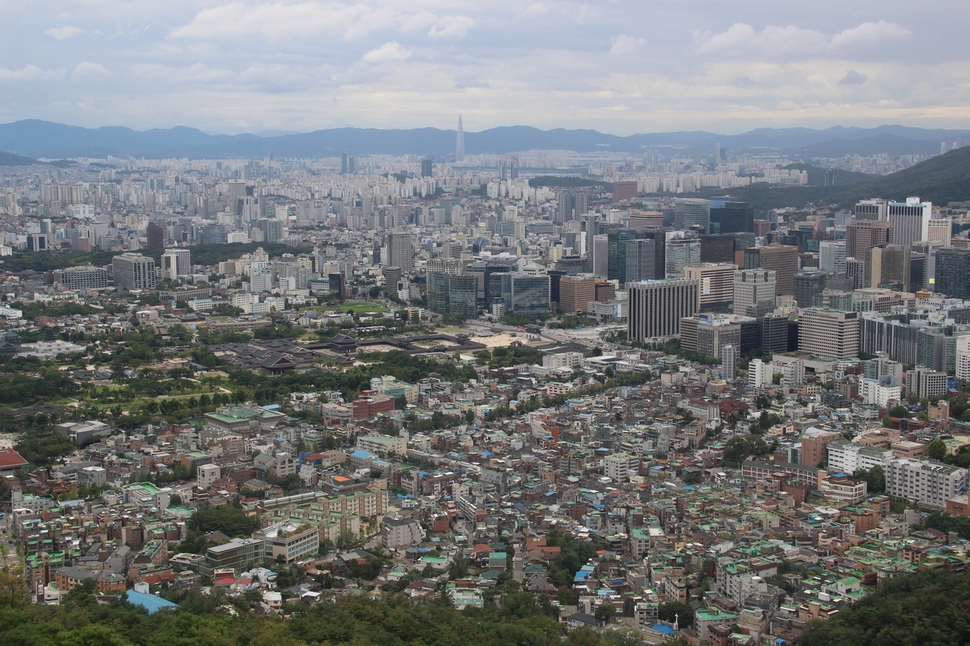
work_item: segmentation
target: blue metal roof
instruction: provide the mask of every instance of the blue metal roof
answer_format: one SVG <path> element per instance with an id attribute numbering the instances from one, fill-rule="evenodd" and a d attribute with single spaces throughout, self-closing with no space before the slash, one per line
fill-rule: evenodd
<path id="1" fill-rule="evenodd" d="M 140 606 L 147 610 L 149 615 L 165 608 L 173 608 L 178 607 L 177 604 L 168 601 L 154 595 L 141 593 L 134 590 L 128 590 L 126 594 L 127 601 Z"/>

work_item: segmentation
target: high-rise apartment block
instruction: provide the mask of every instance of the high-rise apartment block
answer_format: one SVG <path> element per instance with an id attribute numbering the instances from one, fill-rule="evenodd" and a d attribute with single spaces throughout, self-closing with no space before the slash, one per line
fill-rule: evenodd
<path id="1" fill-rule="evenodd" d="M 968 470 L 954 466 L 930 461 L 922 461 L 906 458 L 900 458 L 889 461 L 885 469 L 886 493 L 932 508 L 944 509 L 948 500 L 967 490 L 968 480 Z"/>

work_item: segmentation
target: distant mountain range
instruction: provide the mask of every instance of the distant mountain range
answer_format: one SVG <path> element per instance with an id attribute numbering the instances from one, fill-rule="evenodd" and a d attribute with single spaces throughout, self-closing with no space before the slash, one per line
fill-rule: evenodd
<path id="1" fill-rule="evenodd" d="M 359 155 L 376 154 L 445 156 L 455 151 L 456 131 L 431 128 L 388 130 L 357 128 L 337 128 L 298 134 L 278 134 L 268 130 L 261 134 L 213 135 L 188 127 L 139 131 L 123 127 L 85 128 L 37 120 L 26 120 L 0 125 L 0 151 L 35 158 L 130 156 L 152 158 L 177 157 L 204 158 L 262 158 L 270 152 L 285 158 L 312 158 L 334 156 L 345 152 Z M 970 138 L 970 130 L 934 130 L 888 125 L 875 128 L 837 127 L 820 130 L 801 128 L 760 128 L 738 135 L 721 135 L 700 131 L 637 134 L 623 137 L 590 130 L 540 129 L 523 126 L 502 127 L 464 134 L 466 154 L 502 154 L 530 150 L 549 150 L 641 152 L 648 149 L 666 148 L 710 153 L 718 143 L 732 152 L 766 150 L 795 154 L 806 160 L 855 154 L 938 154 L 941 142 Z"/>

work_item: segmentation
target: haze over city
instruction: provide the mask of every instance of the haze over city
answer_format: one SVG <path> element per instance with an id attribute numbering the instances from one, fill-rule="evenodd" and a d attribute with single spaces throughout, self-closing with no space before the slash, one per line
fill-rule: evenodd
<path id="1" fill-rule="evenodd" d="M 614 134 L 697 129 L 729 134 L 763 126 L 904 125 L 935 128 L 965 127 L 970 91 L 970 72 L 963 28 L 970 18 L 970 4 L 938 2 L 931 9 L 913 2 L 629 2 L 587 3 L 558 1 L 473 3 L 418 0 L 411 2 L 131 2 L 108 1 L 6 3 L 0 6 L 4 35 L 0 48 L 0 122 L 36 118 L 89 127 L 121 125 L 139 129 L 184 125 L 220 133 L 299 131 L 345 126 L 386 128 L 453 127 L 457 113 L 464 114 L 466 132 L 517 123 L 542 128 L 591 128 Z"/>

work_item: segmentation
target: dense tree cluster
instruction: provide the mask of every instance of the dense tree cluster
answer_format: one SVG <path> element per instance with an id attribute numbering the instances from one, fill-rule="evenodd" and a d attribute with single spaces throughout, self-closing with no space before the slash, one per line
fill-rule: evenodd
<path id="1" fill-rule="evenodd" d="M 259 600 L 259 592 L 250 592 L 231 599 L 218 589 L 206 596 L 197 590 L 164 593 L 180 608 L 151 615 L 122 599 L 100 606 L 85 587 L 71 592 L 60 607 L 31 607 L 22 596 L 0 605 L 0 633 L 4 646 L 129 646 L 194 646 L 198 645 L 293 646 L 304 645 L 402 646 L 415 644 L 449 646 L 565 644 L 569 646 L 626 646 L 639 642 L 622 632 L 599 635 L 585 628 L 564 636 L 564 626 L 555 619 L 555 610 L 548 597 L 530 595 L 511 582 L 490 593 L 484 608 L 455 609 L 446 599 L 417 603 L 396 594 L 381 602 L 355 596 L 309 607 L 300 602 L 292 602 L 285 607 L 290 620 L 248 613 L 251 604 Z"/>
<path id="2" fill-rule="evenodd" d="M 964 644 L 970 643 L 970 618 L 965 611 L 970 604 L 970 573 L 957 575 L 944 571 L 927 571 L 909 575 L 903 575 L 887 581 L 883 589 L 842 610 L 830 621 L 812 623 L 800 642 L 800 646 L 883 646 L 918 645 L 925 646 Z"/>
<path id="3" fill-rule="evenodd" d="M 220 506 L 200 510 L 191 516 L 187 524 L 190 531 L 198 531 L 204 533 L 219 531 L 231 537 L 247 537 L 259 529 L 260 525 L 258 519 L 247 516 L 241 509 L 230 506 Z"/>

